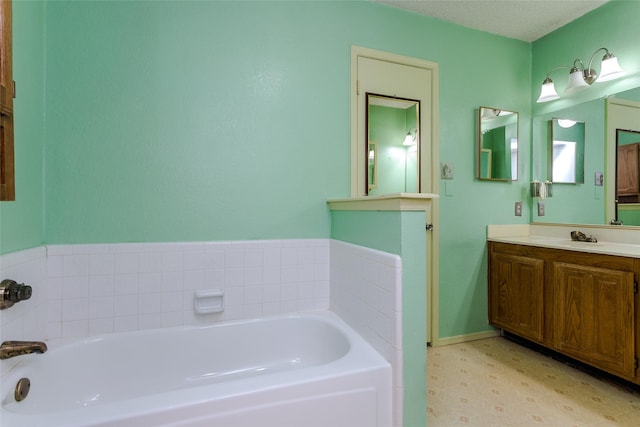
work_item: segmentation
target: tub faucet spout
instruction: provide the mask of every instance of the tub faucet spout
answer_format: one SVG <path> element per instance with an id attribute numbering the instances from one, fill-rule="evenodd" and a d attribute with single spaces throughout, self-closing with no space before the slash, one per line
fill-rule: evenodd
<path id="1" fill-rule="evenodd" d="M 21 355 L 24 355 L 34 353 L 43 353 L 47 351 L 47 347 L 44 342 L 32 341 L 4 341 L 0 346 L 0 359 L 6 359 Z"/>

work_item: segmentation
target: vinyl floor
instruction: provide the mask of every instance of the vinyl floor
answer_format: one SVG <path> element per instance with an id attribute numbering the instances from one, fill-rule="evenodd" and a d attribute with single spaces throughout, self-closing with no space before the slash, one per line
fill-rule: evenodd
<path id="1" fill-rule="evenodd" d="M 458 426 L 489 427 L 523 427 L 536 426 L 579 427 L 640 426 L 640 392 L 634 389 L 588 373 L 503 337 L 497 337 L 434 348 L 429 347 L 427 351 L 427 407 L 428 427 L 454 427 Z"/>

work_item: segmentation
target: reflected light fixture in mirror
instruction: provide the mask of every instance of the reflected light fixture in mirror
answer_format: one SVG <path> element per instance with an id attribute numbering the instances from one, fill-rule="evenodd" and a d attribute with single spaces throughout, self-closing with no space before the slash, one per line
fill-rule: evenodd
<path id="1" fill-rule="evenodd" d="M 572 66 L 559 66 L 552 69 L 548 72 L 542 85 L 540 95 L 537 101 L 539 103 L 551 101 L 560 98 L 555 88 L 554 84 L 549 75 L 554 71 L 560 69 L 570 69 L 569 79 L 568 84 L 563 94 L 572 94 L 587 88 L 595 82 L 603 82 L 613 80 L 625 74 L 619 64 L 616 56 L 603 47 L 596 50 L 591 56 L 586 69 L 581 59 L 575 59 Z M 596 55 L 599 51 L 606 51 L 601 60 L 600 73 L 599 76 L 592 67 L 593 61 Z"/>
<path id="2" fill-rule="evenodd" d="M 403 144 L 404 146 L 408 146 L 417 145 L 416 137 L 417 135 L 417 128 L 412 135 L 412 132 L 408 132 L 404 139 Z"/>

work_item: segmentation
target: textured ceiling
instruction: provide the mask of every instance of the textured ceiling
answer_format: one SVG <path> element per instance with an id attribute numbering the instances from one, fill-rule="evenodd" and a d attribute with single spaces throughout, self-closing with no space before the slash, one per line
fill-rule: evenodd
<path id="1" fill-rule="evenodd" d="M 483 31 L 529 42 L 532 42 L 607 2 L 607 0 L 457 0 L 373 0 L 380 3 L 458 24 Z"/>

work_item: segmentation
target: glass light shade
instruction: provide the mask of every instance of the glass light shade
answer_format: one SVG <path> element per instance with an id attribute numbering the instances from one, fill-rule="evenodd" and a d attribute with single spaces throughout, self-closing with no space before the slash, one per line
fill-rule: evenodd
<path id="1" fill-rule="evenodd" d="M 405 146 L 410 146 L 416 144 L 412 135 L 410 132 L 408 132 L 404 139 L 403 144 Z"/>
<path id="2" fill-rule="evenodd" d="M 539 103 L 551 101 L 560 98 L 556 91 L 553 81 L 548 77 L 544 81 L 541 88 L 541 92 L 539 97 L 536 101 Z"/>
<path id="3" fill-rule="evenodd" d="M 559 126 L 563 128 L 570 128 L 576 124 L 577 122 L 573 120 L 567 119 L 558 119 L 557 121 Z"/>
<path id="4" fill-rule="evenodd" d="M 623 69 L 621 68 L 619 64 L 616 56 L 608 52 L 603 58 L 601 65 L 600 75 L 597 77 L 596 82 L 602 82 L 609 81 L 617 78 L 623 75 L 624 73 Z"/>
<path id="5" fill-rule="evenodd" d="M 589 86 L 584 79 L 582 71 L 574 67 L 571 71 L 568 84 L 564 92 L 566 94 L 570 94 L 575 93 L 579 91 L 588 87 Z"/>

